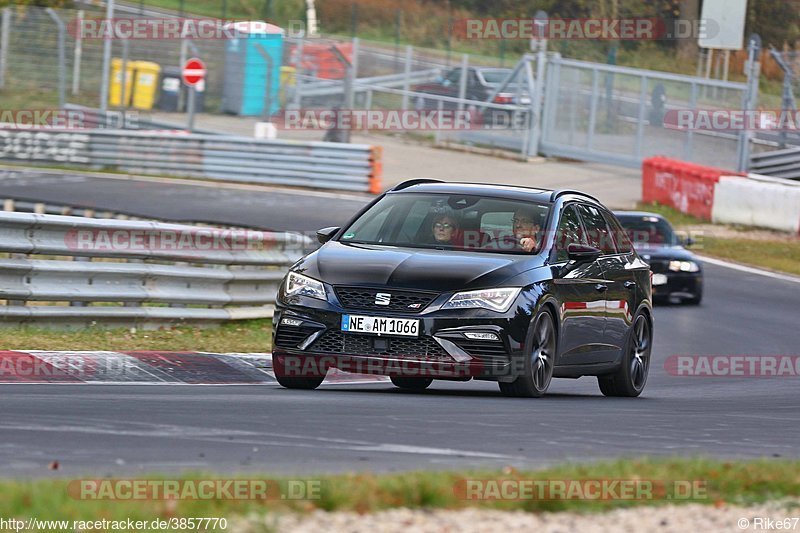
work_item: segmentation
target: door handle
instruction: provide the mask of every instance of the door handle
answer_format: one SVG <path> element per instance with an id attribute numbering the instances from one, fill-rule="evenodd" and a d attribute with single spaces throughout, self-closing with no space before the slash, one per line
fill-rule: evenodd
<path id="1" fill-rule="evenodd" d="M 604 292 L 608 289 L 607 285 L 600 283 L 599 283 L 595 285 L 595 289 L 600 292 Z"/>
<path id="2" fill-rule="evenodd" d="M 629 281 L 631 280 L 623 282 L 624 287 L 628 289 L 634 288 L 636 286 L 636 282 L 634 281 Z"/>

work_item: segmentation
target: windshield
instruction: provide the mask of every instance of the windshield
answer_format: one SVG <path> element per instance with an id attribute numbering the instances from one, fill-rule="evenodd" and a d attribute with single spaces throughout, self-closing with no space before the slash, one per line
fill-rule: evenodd
<path id="1" fill-rule="evenodd" d="M 541 203 L 463 195 L 412 193 L 389 193 L 361 216 L 343 232 L 339 242 L 420 248 L 526 254 L 539 253 L 549 206 Z"/>
<path id="2" fill-rule="evenodd" d="M 678 240 L 672 228 L 668 222 L 662 218 L 654 216 L 619 216 L 617 217 L 631 240 L 635 246 L 669 246 L 678 244 Z"/>

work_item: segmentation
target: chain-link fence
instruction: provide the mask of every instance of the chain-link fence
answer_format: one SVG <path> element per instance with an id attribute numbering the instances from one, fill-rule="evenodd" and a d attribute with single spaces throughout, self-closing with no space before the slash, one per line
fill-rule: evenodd
<path id="1" fill-rule="evenodd" d="M 161 97 L 167 75 L 180 85 L 180 66 L 187 57 L 197 56 L 205 62 L 208 72 L 199 111 L 275 117 L 275 111 L 291 109 L 331 109 L 391 111 L 421 110 L 466 112 L 466 128 L 419 130 L 410 133 L 430 137 L 435 143 L 456 143 L 508 150 L 526 157 L 537 153 L 635 166 L 645 157 L 657 154 L 733 169 L 742 168 L 742 158 L 754 136 L 735 131 L 702 131 L 673 124 L 675 112 L 709 109 L 736 111 L 755 104 L 756 84 L 716 80 L 562 58 L 558 53 L 527 55 L 514 66 L 501 67 L 497 59 L 360 39 L 325 37 L 304 37 L 289 33 L 271 51 L 270 68 L 281 71 L 277 87 L 264 84 L 266 65 L 262 62 L 255 71 L 244 72 L 251 58 L 231 53 L 231 39 L 147 38 L 109 40 L 118 72 L 120 62 L 148 61 L 157 65 L 161 72 L 152 106 L 165 110 Z M 104 38 L 78 39 L 80 32 L 70 31 L 79 19 L 103 19 L 104 13 L 96 9 L 56 11 L 33 7 L 4 8 L 0 39 L 3 108 L 57 106 L 61 72 L 68 102 L 100 107 Z M 231 92 L 231 72 L 240 76 L 240 90 L 263 102 L 268 111 L 244 112 L 225 103 Z M 176 112 L 185 109 L 186 99 L 183 91 L 165 107 Z M 63 35 L 63 69 L 59 69 L 59 39 Z M 123 11 L 117 18 L 142 18 L 136 12 Z M 117 86 L 117 105 L 121 82 L 119 75 L 110 77 Z M 59 33 L 59 20 L 69 30 Z"/>

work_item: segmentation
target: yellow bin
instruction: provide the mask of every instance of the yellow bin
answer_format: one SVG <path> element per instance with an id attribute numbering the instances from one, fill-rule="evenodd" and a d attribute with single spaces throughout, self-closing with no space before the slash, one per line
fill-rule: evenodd
<path id="1" fill-rule="evenodd" d="M 288 87 L 293 90 L 296 83 L 296 68 L 289 66 L 280 66 L 280 76 L 279 99 L 282 105 L 285 105 L 287 96 L 286 93 Z"/>
<path id="2" fill-rule="evenodd" d="M 161 67 L 157 63 L 145 61 L 135 61 L 135 82 L 133 92 L 132 107 L 141 110 L 149 110 L 153 108 L 156 100 L 158 84 Z"/>
<path id="3" fill-rule="evenodd" d="M 122 59 L 118 58 L 112 58 L 112 73 L 109 91 L 109 105 L 116 107 L 126 107 L 130 104 L 131 88 L 133 84 L 134 70 L 134 61 L 128 61 L 126 65 L 126 71 L 125 90 L 124 99 L 122 96 Z"/>

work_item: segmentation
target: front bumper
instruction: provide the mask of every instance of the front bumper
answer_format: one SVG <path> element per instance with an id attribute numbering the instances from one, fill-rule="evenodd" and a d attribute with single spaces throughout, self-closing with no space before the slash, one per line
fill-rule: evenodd
<path id="1" fill-rule="evenodd" d="M 679 272 L 672 272 L 671 271 L 661 273 L 667 277 L 667 283 L 660 285 L 653 285 L 653 298 L 668 298 L 672 296 L 681 297 L 696 297 L 702 294 L 703 288 L 703 276 L 702 271 L 693 273 Z"/>
<path id="2" fill-rule="evenodd" d="M 322 376 L 332 367 L 354 373 L 461 380 L 473 378 L 506 381 L 515 378 L 533 308 L 524 304 L 525 295 L 506 314 L 480 309 L 440 310 L 436 302 L 420 313 L 400 313 L 344 309 L 331 303 L 307 298 L 298 298 L 291 306 L 278 303 L 273 322 L 273 361 L 276 371 L 288 375 L 312 377 Z M 344 313 L 420 320 L 420 334 L 414 337 L 341 332 L 341 318 Z M 495 339 L 469 339 L 464 333 L 494 334 Z"/>

